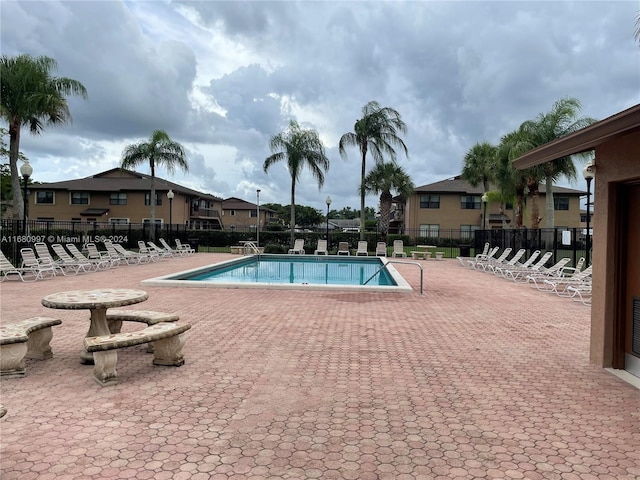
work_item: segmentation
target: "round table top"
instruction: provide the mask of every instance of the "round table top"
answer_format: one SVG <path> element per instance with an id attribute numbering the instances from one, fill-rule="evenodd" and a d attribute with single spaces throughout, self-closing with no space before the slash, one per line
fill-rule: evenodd
<path id="1" fill-rule="evenodd" d="M 139 303 L 147 300 L 148 296 L 147 292 L 141 290 L 131 289 L 103 288 L 105 289 L 77 290 L 61 292 L 48 295 L 42 299 L 42 304 L 46 307 L 60 309 L 96 309 L 117 307 Z"/>

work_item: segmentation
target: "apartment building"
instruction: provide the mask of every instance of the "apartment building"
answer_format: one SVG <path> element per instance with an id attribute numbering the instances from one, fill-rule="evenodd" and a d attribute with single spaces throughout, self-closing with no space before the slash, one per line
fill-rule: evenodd
<path id="1" fill-rule="evenodd" d="M 115 224 L 142 223 L 150 222 L 150 198 L 151 176 L 137 172 L 115 168 L 85 178 L 56 182 L 29 185 L 30 193 L 29 197 L 28 216 L 30 220 L 88 222 L 101 222 Z M 184 225 L 196 229 L 224 229 L 222 214 L 222 199 L 213 195 L 200 192 L 160 178 L 155 177 L 156 200 L 155 221 L 160 224 Z"/>
<path id="2" fill-rule="evenodd" d="M 515 221 L 513 206 L 508 204 L 502 205 L 497 202 L 487 202 L 485 219 L 485 206 L 482 201 L 483 186 L 473 187 L 459 175 L 442 181 L 417 187 L 413 195 L 408 198 L 404 204 L 398 205 L 392 214 L 391 229 L 405 232 L 411 235 L 437 237 L 441 231 L 459 231 L 463 234 L 471 235 L 474 230 L 482 229 L 513 228 Z M 554 186 L 555 226 L 559 228 L 581 227 L 580 204 L 580 197 L 585 195 L 584 191 Z M 546 196 L 545 185 L 540 185 L 539 205 L 540 216 L 544 217 L 546 206 Z M 530 209 L 526 205 L 523 214 L 523 225 L 530 226 Z M 539 225 L 544 228 L 544 218 Z"/>
<path id="3" fill-rule="evenodd" d="M 241 199 L 236 197 L 230 197 L 222 201 L 222 214 L 226 228 L 242 230 L 255 229 L 259 223 L 261 231 L 268 224 L 276 221 L 277 217 L 277 212 L 271 209 L 263 207 L 258 208 L 258 205 Z"/>

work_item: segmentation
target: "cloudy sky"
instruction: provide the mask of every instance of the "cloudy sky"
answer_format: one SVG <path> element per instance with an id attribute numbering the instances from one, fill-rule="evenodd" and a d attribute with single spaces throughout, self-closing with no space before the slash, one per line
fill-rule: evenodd
<path id="1" fill-rule="evenodd" d="M 327 194 L 333 198 L 332 208 L 359 207 L 360 160 L 354 148 L 345 162 L 336 150 L 340 135 L 352 131 L 364 105 L 372 99 L 399 111 L 406 123 L 409 158 L 398 159 L 419 186 L 459 174 L 465 153 L 478 141 L 498 143 L 501 136 L 549 109 L 561 97 L 576 97 L 583 103 L 583 115 L 602 119 L 640 102 L 640 46 L 634 40 L 635 20 L 640 9 L 639 1 L 467 1 L 315 1 L 42 1 L 0 1 L 0 47 L 2 55 L 46 55 L 58 60 L 56 75 L 79 79 L 88 90 L 89 100 L 70 99 L 73 125 L 50 128 L 41 136 L 22 135 L 21 149 L 32 161 L 35 181 L 57 181 L 88 176 L 118 166 L 123 147 L 149 137 L 154 129 L 163 129 L 187 148 L 190 173 L 171 176 L 161 170 L 156 175 L 223 198 L 236 196 L 255 202 L 257 188 L 261 189 L 260 201 L 288 204 L 291 179 L 283 163 L 263 173 L 269 138 L 285 129 L 291 119 L 319 132 L 331 163 L 322 191 L 306 172 L 297 189 L 296 204 L 310 205 L 324 211 Z M 376 198 L 369 197 L 367 206 L 377 206 Z"/>

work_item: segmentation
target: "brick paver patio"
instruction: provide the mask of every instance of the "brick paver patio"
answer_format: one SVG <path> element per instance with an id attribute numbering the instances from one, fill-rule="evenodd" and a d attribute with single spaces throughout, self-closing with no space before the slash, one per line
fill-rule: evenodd
<path id="1" fill-rule="evenodd" d="M 3 480 L 24 479 L 324 479 L 636 479 L 640 478 L 640 390 L 588 361 L 589 307 L 463 268 L 454 261 L 421 261 L 425 269 L 425 295 L 272 290 L 147 288 L 149 301 L 130 307 L 174 312 L 193 327 L 186 334 L 184 367 L 154 367 L 144 345 L 119 352 L 119 385 L 102 389 L 92 378 L 92 366 L 79 364 L 79 351 L 88 326 L 88 311 L 49 310 L 40 305 L 41 297 L 62 290 L 105 287 L 140 288 L 140 280 L 227 259 L 230 255 L 201 253 L 193 257 L 32 283 L 4 282 L 0 288 L 2 324 L 37 315 L 58 317 L 64 322 L 54 329 L 52 360 L 27 360 L 27 377 L 1 379 L 1 402 L 9 411 L 0 421 L 0 476 Z M 420 281 L 416 267 L 398 264 L 397 268 L 416 289 Z M 137 329 L 140 325 L 126 324 L 123 329 Z"/>

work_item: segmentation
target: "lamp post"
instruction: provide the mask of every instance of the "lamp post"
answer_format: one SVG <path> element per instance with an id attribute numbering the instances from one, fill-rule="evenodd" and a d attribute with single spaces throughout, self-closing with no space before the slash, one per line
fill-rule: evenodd
<path id="1" fill-rule="evenodd" d="M 169 200 L 170 211 L 169 224 L 169 241 L 171 241 L 172 225 L 172 203 L 175 195 L 171 188 L 167 193 L 167 197 Z"/>
<path id="2" fill-rule="evenodd" d="M 259 197 L 261 190 L 257 188 L 256 192 L 257 196 L 257 225 L 256 229 L 257 235 L 256 246 L 259 247 L 259 239 L 260 219 L 260 201 Z"/>
<path id="3" fill-rule="evenodd" d="M 591 238 L 590 231 L 590 207 L 591 203 L 590 199 L 591 193 L 590 186 L 591 188 L 591 182 L 595 175 L 595 166 L 590 160 L 583 169 L 583 175 L 586 181 L 587 185 L 586 219 L 586 227 L 585 250 L 586 248 L 585 257 L 585 265 L 589 267 L 590 242 Z"/>
<path id="4" fill-rule="evenodd" d="M 326 199 L 327 210 L 326 223 L 326 236 L 327 242 L 328 244 L 329 236 L 329 211 L 332 200 L 330 196 L 329 195 Z"/>
<path id="5" fill-rule="evenodd" d="M 483 204 L 483 230 L 486 230 L 486 213 L 488 198 L 486 192 L 482 195 L 481 199 Z"/>
<path id="6" fill-rule="evenodd" d="M 23 187 L 24 191 L 23 212 L 23 235 L 27 234 L 28 205 L 28 188 L 27 190 L 28 181 L 33 172 L 33 169 L 28 160 L 25 160 L 23 164 L 20 168 L 20 172 L 22 176 L 24 181 L 24 185 Z"/>

